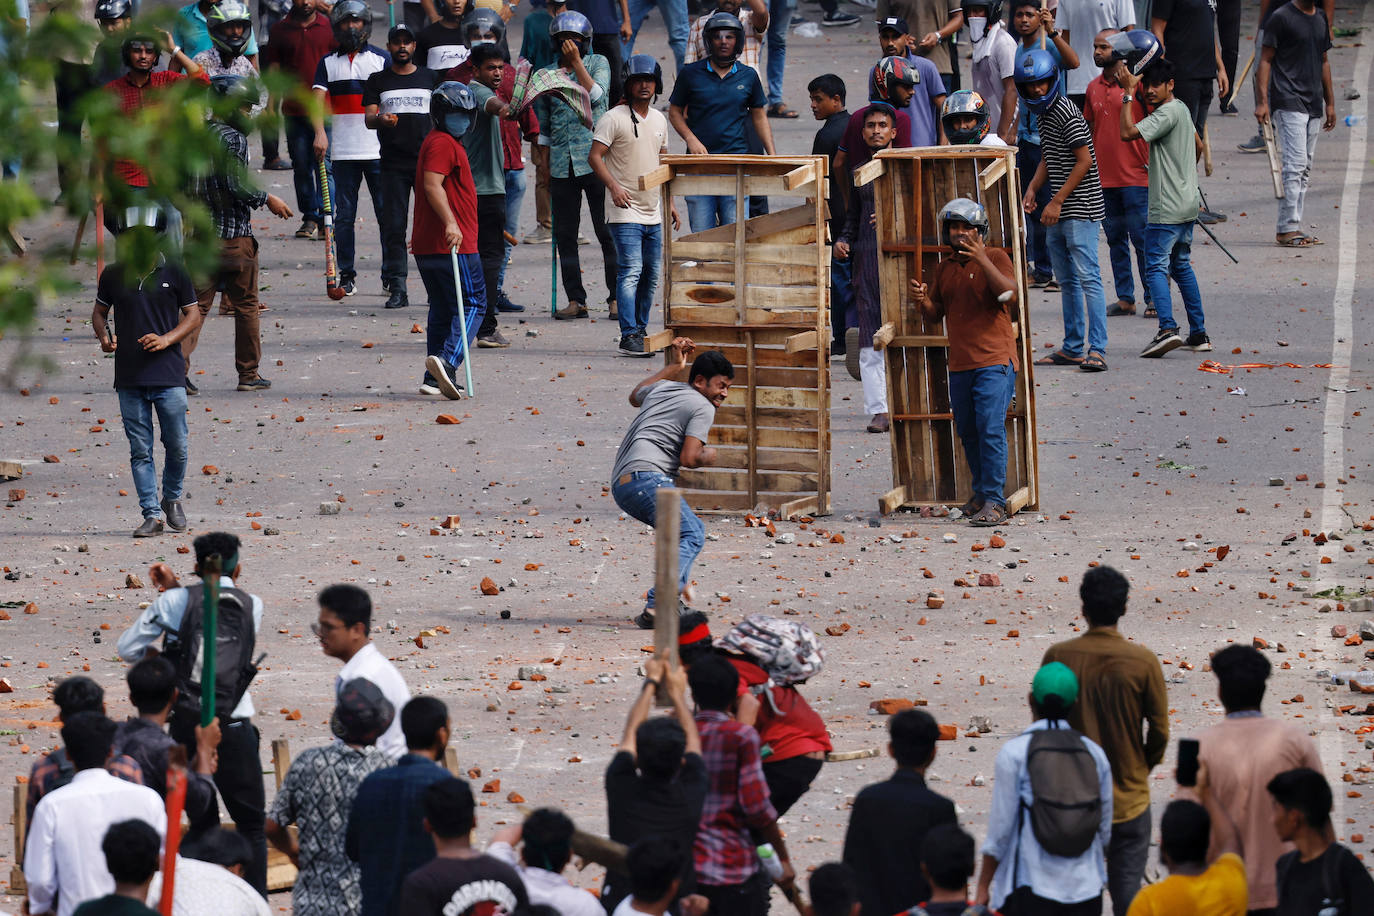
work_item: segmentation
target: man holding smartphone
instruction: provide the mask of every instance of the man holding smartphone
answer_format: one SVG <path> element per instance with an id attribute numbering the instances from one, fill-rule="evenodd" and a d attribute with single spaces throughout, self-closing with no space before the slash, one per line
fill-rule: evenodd
<path id="1" fill-rule="evenodd" d="M 1045 654 L 1041 665 L 1056 661 L 1066 664 L 1079 678 L 1079 698 L 1067 715 L 1071 726 L 1101 746 L 1111 764 L 1113 785 L 1113 813 L 1111 839 L 1107 849 L 1108 885 L 1115 916 L 1124 916 L 1141 885 L 1151 837 L 1149 771 L 1163 760 L 1169 736 L 1167 695 L 1161 665 L 1155 653 L 1140 644 L 1125 640 L 1116 627 L 1126 608 L 1130 585 L 1122 574 L 1109 566 L 1096 566 L 1085 572 L 1079 591 L 1088 631 L 1079 637 L 1052 645 Z"/>

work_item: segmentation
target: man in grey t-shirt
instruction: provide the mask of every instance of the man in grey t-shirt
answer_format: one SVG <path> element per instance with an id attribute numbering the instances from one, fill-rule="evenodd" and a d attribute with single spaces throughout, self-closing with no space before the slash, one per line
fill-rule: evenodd
<path id="1" fill-rule="evenodd" d="M 690 338 L 678 337 L 671 343 L 677 359 L 635 386 L 628 399 L 639 411 L 618 449 L 612 476 L 612 495 L 617 505 L 630 516 L 652 527 L 655 523 L 657 489 L 674 486 L 679 467 L 696 468 L 714 463 L 716 451 L 704 445 L 717 409 L 726 399 L 735 369 L 721 351 L 709 350 L 697 356 L 688 370 L 687 358 L 696 348 Z M 692 565 L 704 543 L 704 525 L 684 500 L 681 510 L 679 550 L 679 588 L 684 594 L 684 606 Z M 634 619 L 639 628 L 652 629 L 654 625 L 655 592 L 651 587 L 643 612 Z"/>

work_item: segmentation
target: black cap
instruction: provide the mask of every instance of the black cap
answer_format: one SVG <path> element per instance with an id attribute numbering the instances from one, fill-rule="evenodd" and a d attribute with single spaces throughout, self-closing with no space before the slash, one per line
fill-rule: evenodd
<path id="1" fill-rule="evenodd" d="M 350 744 L 371 745 L 389 728 L 394 718 L 395 710 L 376 684 L 363 678 L 357 678 L 340 685 L 334 712 L 331 717 L 331 730 L 336 737 Z"/>
<path id="2" fill-rule="evenodd" d="M 403 24 L 398 24 L 389 30 L 387 38 L 388 43 L 397 42 L 403 40 L 408 40 L 413 43 L 416 40 L 416 36 L 408 26 Z"/>
<path id="3" fill-rule="evenodd" d="M 889 17 L 878 20 L 879 32 L 890 30 L 894 30 L 903 35 L 910 34 L 909 28 L 905 19 L 900 17 Z"/>

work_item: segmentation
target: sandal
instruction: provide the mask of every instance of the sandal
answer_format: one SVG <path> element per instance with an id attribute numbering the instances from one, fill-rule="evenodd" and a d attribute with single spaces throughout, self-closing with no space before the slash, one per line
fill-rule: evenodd
<path id="1" fill-rule="evenodd" d="M 1102 354 L 1094 351 L 1090 353 L 1079 366 L 1080 371 L 1089 372 L 1102 372 L 1108 370 L 1108 366 Z"/>
<path id="2" fill-rule="evenodd" d="M 1314 237 L 1308 236 L 1300 232 L 1295 232 L 1276 236 L 1276 244 L 1278 247 L 1293 248 L 1305 248 L 1317 244 L 1322 243 Z"/>
<path id="3" fill-rule="evenodd" d="M 961 514 L 966 518 L 970 518 L 977 514 L 985 506 L 985 501 L 982 497 L 974 496 L 967 502 L 960 507 Z"/>
<path id="4" fill-rule="evenodd" d="M 1005 507 L 995 503 L 987 503 L 979 512 L 970 519 L 970 525 L 977 527 L 994 527 L 1006 523 L 1010 517 Z"/>
<path id="5" fill-rule="evenodd" d="M 768 107 L 767 112 L 767 116 L 771 118 L 792 119 L 797 119 L 800 115 L 794 110 L 788 109 L 784 103 L 778 103 Z"/>
<path id="6" fill-rule="evenodd" d="M 1156 308 L 1153 304 L 1147 304 L 1141 316 L 1148 319 L 1157 319 L 1158 315 Z"/>
<path id="7" fill-rule="evenodd" d="M 1119 300 L 1107 307 L 1106 314 L 1108 317 L 1112 317 L 1136 314 L 1136 308 L 1134 304 L 1123 300 Z"/>
<path id="8" fill-rule="evenodd" d="M 1084 361 L 1082 357 L 1071 357 L 1063 353 L 1062 350 L 1055 350 L 1050 354 L 1034 361 L 1034 365 L 1043 366 L 1080 366 Z"/>

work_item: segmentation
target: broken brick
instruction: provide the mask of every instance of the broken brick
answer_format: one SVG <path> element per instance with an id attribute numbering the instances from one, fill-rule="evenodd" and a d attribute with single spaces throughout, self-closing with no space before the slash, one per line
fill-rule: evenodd
<path id="1" fill-rule="evenodd" d="M 497 779 L 493 779 L 485 783 L 482 788 L 482 793 L 491 794 L 498 793 L 500 790 L 500 780 L 498 777 Z"/>
<path id="2" fill-rule="evenodd" d="M 500 587 L 489 577 L 484 577 L 480 584 L 480 589 L 482 594 L 488 596 L 494 596 L 500 593 Z"/>
<path id="3" fill-rule="evenodd" d="M 869 704 L 869 708 L 876 711 L 882 715 L 892 715 L 903 710 L 913 708 L 915 704 L 910 700 L 902 698 L 886 698 L 873 701 Z"/>
<path id="4" fill-rule="evenodd" d="M 990 573 L 983 573 L 979 575 L 978 584 L 981 587 L 996 587 L 1001 585 L 1000 579 L 996 574 Z"/>

